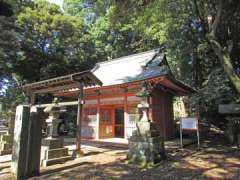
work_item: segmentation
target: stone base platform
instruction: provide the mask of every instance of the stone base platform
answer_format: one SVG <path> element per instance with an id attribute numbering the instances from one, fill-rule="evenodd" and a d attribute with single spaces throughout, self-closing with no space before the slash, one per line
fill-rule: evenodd
<path id="1" fill-rule="evenodd" d="M 41 157 L 42 160 L 41 165 L 45 167 L 51 165 L 60 163 L 64 163 L 65 161 L 73 159 L 71 155 L 70 157 L 68 153 L 68 148 L 63 147 L 63 139 L 57 138 L 46 138 L 42 140 Z"/>
<path id="2" fill-rule="evenodd" d="M 155 164 L 166 158 L 165 155 L 164 148 L 163 139 L 159 137 L 155 138 L 154 139 L 150 138 L 149 141 L 143 141 L 139 140 L 137 141 L 129 140 L 129 149 L 127 157 L 129 160 L 131 162 L 139 164 L 149 164 L 147 163 Z"/>
<path id="3" fill-rule="evenodd" d="M 166 158 L 165 151 L 164 143 L 164 139 L 160 136 L 160 132 L 156 129 L 156 125 L 150 122 L 138 122 L 137 125 L 137 130 L 134 131 L 132 136 L 129 139 L 129 150 L 127 155 L 128 161 L 137 164 L 145 165 L 148 164 L 155 164 Z"/>
<path id="4" fill-rule="evenodd" d="M 47 160 L 43 160 L 42 165 L 44 167 L 45 167 L 56 164 L 61 164 L 67 162 L 65 161 L 73 160 L 73 157 L 69 156 L 65 156 L 67 157 L 56 158 Z"/>

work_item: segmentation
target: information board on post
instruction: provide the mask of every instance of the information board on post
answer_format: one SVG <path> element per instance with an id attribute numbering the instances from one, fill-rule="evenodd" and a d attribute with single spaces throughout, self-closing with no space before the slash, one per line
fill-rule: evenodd
<path id="1" fill-rule="evenodd" d="M 196 131 L 197 135 L 198 149 L 200 146 L 199 130 L 198 122 L 198 118 L 196 117 L 183 117 L 182 119 L 181 117 L 180 124 L 180 138 L 181 146 L 183 149 L 183 145 L 182 134 L 183 130 L 190 131 Z"/>

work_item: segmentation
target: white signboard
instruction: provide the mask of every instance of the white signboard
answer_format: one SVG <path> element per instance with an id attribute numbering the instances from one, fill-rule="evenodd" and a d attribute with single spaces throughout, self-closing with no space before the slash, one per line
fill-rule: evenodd
<path id="1" fill-rule="evenodd" d="M 199 147 L 200 149 L 200 140 L 199 135 L 198 122 L 198 118 L 196 117 L 185 117 L 181 119 L 180 122 L 180 135 L 181 147 L 183 148 L 182 132 L 184 130 L 195 130 L 197 134 L 198 149 Z"/>
<path id="2" fill-rule="evenodd" d="M 182 124 L 181 125 L 182 129 L 197 130 L 197 118 L 193 117 L 188 117 L 190 118 L 182 118 L 181 121 Z"/>

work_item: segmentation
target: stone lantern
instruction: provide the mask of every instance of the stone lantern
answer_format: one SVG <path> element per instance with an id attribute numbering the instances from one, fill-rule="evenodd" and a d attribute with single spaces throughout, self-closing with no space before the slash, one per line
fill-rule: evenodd
<path id="1" fill-rule="evenodd" d="M 49 106 L 44 109 L 45 114 L 46 113 L 49 113 L 49 116 L 47 120 L 46 118 L 47 128 L 47 137 L 49 138 L 58 137 L 58 131 L 57 133 L 58 125 L 60 122 L 59 116 L 60 114 L 60 107 L 56 106 Z"/>
<path id="2" fill-rule="evenodd" d="M 148 118 L 148 113 L 150 106 L 148 102 L 149 97 L 151 96 L 146 84 L 144 84 L 141 91 L 136 95 L 141 98 L 141 102 L 138 105 L 139 110 L 142 111 L 143 114 L 140 120 L 137 121 L 137 128 L 129 139 L 129 150 L 127 155 L 130 162 L 140 164 L 155 164 L 159 162 L 161 160 L 166 158 L 165 153 L 164 143 L 164 139 L 160 136 L 160 131 L 159 131 L 154 123 L 150 121 L 149 116 Z"/>
<path id="3" fill-rule="evenodd" d="M 56 104 L 46 107 L 44 110 L 45 113 L 49 113 L 49 117 L 46 119 L 47 127 L 47 137 L 42 140 L 41 157 L 43 166 L 46 166 L 59 163 L 72 159 L 72 157 L 68 155 L 68 148 L 64 147 L 63 142 L 63 138 L 60 138 L 57 131 L 59 122 L 60 122 L 59 116 L 60 114 L 60 107 Z"/>

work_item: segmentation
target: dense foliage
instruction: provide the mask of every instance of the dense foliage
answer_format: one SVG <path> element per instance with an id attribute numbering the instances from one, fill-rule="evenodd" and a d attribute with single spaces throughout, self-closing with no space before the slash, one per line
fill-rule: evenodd
<path id="1" fill-rule="evenodd" d="M 163 0 L 158 0 L 136 1 L 133 0 L 129 1 L 116 1 L 115 16 L 113 17 L 116 21 L 127 24 L 127 26 L 133 26 L 133 29 L 142 29 L 145 35 L 158 40 L 160 44 L 164 44 L 169 62 L 172 66 L 175 75 L 180 79 L 195 87 L 199 91 L 190 98 L 185 98 L 186 102 L 193 111 L 198 111 L 201 115 L 211 119 L 216 118 L 218 105 L 222 103 L 234 103 L 239 102 L 240 68 L 239 51 L 240 49 L 239 44 L 240 38 L 239 34 L 240 28 L 239 14 L 240 4 L 237 0 L 228 1 L 188 0 L 173 1 Z"/>
<path id="2" fill-rule="evenodd" d="M 200 112 L 200 114 L 215 121 L 218 104 L 223 103 L 234 103 L 239 102 L 240 84 L 240 34 L 240 4 L 238 0 L 180 0 L 176 1 L 160 0 L 64 0 L 63 11 L 59 7 L 44 0 L 32 1 L 19 1 L 19 3 L 1 0 L 0 9 L 5 10 L 0 12 L 0 32 L 0 78 L 2 86 L 10 82 L 10 87 L 5 96 L 16 102 L 16 98 L 9 98 L 14 91 L 11 87 L 26 82 L 32 82 L 90 68 L 95 62 L 118 57 L 159 47 L 164 47 L 172 70 L 175 76 L 199 91 L 189 98 L 184 99 L 189 108 Z M 23 96 L 16 96 L 19 103 Z"/>

